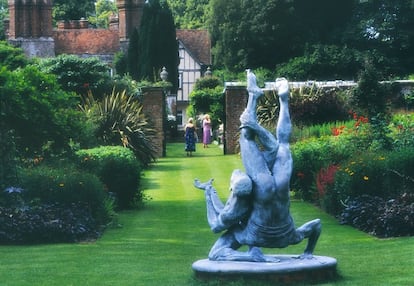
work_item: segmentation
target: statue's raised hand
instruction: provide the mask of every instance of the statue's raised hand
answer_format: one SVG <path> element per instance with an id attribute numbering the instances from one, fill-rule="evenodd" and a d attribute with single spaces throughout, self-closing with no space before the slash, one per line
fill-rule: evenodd
<path id="1" fill-rule="evenodd" d="M 214 180 L 215 179 L 210 179 L 209 181 L 202 183 L 199 179 L 195 179 L 194 182 L 194 186 L 199 189 L 206 190 L 211 187 L 212 187 L 212 183 Z"/>

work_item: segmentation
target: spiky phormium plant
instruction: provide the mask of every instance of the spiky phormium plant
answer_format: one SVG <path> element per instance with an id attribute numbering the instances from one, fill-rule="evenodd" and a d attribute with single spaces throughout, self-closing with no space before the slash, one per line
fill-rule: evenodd
<path id="1" fill-rule="evenodd" d="M 152 137 L 155 133 L 155 130 L 151 128 L 142 110 L 142 104 L 135 98 L 126 94 L 126 91 L 120 92 L 113 91 L 111 94 L 107 95 L 101 100 L 96 100 L 90 92 L 83 100 L 83 104 L 81 108 L 87 115 L 89 119 L 93 121 L 97 127 L 95 132 L 96 136 L 102 140 L 104 144 L 111 145 L 121 145 L 131 149 L 139 160 L 146 166 L 150 163 L 155 160 L 155 148 L 152 142 Z"/>

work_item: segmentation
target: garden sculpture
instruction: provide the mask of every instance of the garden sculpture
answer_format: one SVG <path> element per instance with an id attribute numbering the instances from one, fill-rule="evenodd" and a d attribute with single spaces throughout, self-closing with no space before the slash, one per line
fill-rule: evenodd
<path id="1" fill-rule="evenodd" d="M 313 257 L 313 252 L 321 231 L 321 224 L 319 219 L 312 220 L 296 229 L 290 213 L 290 188 L 289 184 L 291 176 L 293 163 L 289 145 L 289 139 L 292 129 L 288 107 L 289 91 L 288 81 L 283 78 L 277 79 L 275 85 L 278 93 L 280 105 L 280 111 L 276 129 L 276 137 L 258 123 L 256 113 L 257 100 L 265 93 L 257 86 L 255 74 L 247 69 L 247 89 L 249 98 L 246 108 L 240 117 L 240 150 L 245 172 L 238 170 L 233 171 L 230 181 L 230 194 L 225 205 L 221 202 L 213 185 L 213 178 L 206 182 L 201 182 L 197 179 L 194 180 L 194 187 L 204 190 L 207 208 L 207 220 L 214 233 L 224 232 L 211 248 L 208 260 L 222 261 L 277 262 L 276 257 L 266 256 L 261 252 L 261 247 L 272 248 L 282 248 L 301 242 L 304 238 L 308 239 L 307 246 L 300 258 L 309 259 Z M 245 252 L 237 250 L 244 245 L 249 247 Z"/>

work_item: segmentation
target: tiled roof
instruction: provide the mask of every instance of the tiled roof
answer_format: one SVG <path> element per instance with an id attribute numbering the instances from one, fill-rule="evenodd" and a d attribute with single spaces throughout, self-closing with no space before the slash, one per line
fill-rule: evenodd
<path id="1" fill-rule="evenodd" d="M 177 29 L 176 32 L 177 38 L 184 46 L 187 50 L 194 58 L 197 61 L 201 64 L 207 65 L 211 65 L 211 41 L 210 36 L 207 30 L 181 29 Z"/>

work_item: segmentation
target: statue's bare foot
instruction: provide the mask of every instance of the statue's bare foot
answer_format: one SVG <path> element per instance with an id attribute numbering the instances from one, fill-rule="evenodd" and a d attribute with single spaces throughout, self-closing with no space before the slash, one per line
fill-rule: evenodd
<path id="1" fill-rule="evenodd" d="M 249 96 L 252 96 L 253 100 L 257 101 L 263 94 L 264 96 L 264 92 L 257 86 L 253 87 L 249 87 L 248 90 Z"/>
<path id="2" fill-rule="evenodd" d="M 247 72 L 247 90 L 249 94 L 249 96 L 253 96 L 253 100 L 256 100 L 261 97 L 264 93 L 257 85 L 257 82 L 255 74 L 248 69 Z"/>
<path id="3" fill-rule="evenodd" d="M 277 78 L 275 83 L 276 89 L 281 100 L 287 100 L 289 95 L 289 85 L 287 79 L 283 78 Z"/>
<path id="4" fill-rule="evenodd" d="M 248 252 L 251 258 L 251 261 L 258 262 L 264 262 L 273 263 L 280 262 L 280 260 L 274 257 L 270 256 L 266 256 L 264 255 L 259 247 L 252 247 Z"/>
<path id="5" fill-rule="evenodd" d="M 200 182 L 200 180 L 199 179 L 195 179 L 194 182 L 194 186 L 199 189 L 205 190 L 210 187 L 212 186 L 212 181 L 213 183 L 214 179 L 210 179 L 210 180 L 204 183 Z"/>
<path id="6" fill-rule="evenodd" d="M 258 124 L 256 120 L 255 115 L 251 113 L 246 110 L 245 110 L 240 117 L 241 128 L 245 127 L 249 127 L 254 129 Z"/>

